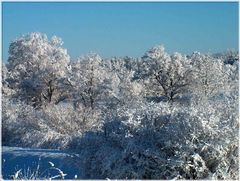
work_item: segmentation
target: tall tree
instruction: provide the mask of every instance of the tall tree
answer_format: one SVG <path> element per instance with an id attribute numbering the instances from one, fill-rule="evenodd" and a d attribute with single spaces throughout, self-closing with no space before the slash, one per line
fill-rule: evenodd
<path id="1" fill-rule="evenodd" d="M 201 54 L 197 52 L 194 52 L 191 56 L 191 62 L 193 67 L 192 86 L 193 84 L 192 89 L 195 95 L 196 95 L 201 98 L 207 98 L 212 96 L 221 90 L 224 90 L 225 83 L 226 79 L 226 75 L 224 70 L 223 61 L 222 61 L 211 56 L 206 54 Z"/>
<path id="2" fill-rule="evenodd" d="M 103 66 L 102 59 L 100 56 L 94 53 L 91 53 L 87 55 L 79 58 L 76 62 L 72 63 L 72 73 L 70 78 L 69 81 L 72 86 L 74 102 L 75 105 L 82 104 L 86 107 L 90 107 L 92 110 L 96 108 L 98 102 L 102 100 L 104 95 L 107 94 L 109 88 L 108 85 L 108 75 L 106 71 Z"/>
<path id="3" fill-rule="evenodd" d="M 61 47 L 63 43 L 61 39 L 55 36 L 54 35 L 50 41 L 45 34 L 37 33 L 32 33 L 21 37 L 12 42 L 11 43 L 9 49 L 9 55 L 7 68 L 11 74 L 12 79 L 10 80 L 10 84 L 13 88 L 17 89 L 17 96 L 22 100 L 36 107 L 41 106 L 45 102 L 59 102 L 58 100 L 63 95 L 58 91 L 60 80 L 65 77 L 68 65 L 70 61 L 70 57 L 67 53 L 67 50 Z"/>
<path id="4" fill-rule="evenodd" d="M 163 46 L 157 46 L 147 51 L 143 57 L 144 61 L 147 62 L 147 69 L 146 69 L 149 73 L 150 77 L 154 83 L 155 84 L 151 84 L 159 87 L 161 92 L 160 94 L 168 98 L 169 101 L 173 101 L 177 96 L 184 92 L 185 88 L 189 85 L 189 78 L 191 71 L 191 66 L 189 61 L 185 55 L 181 55 L 180 53 L 175 53 L 171 56 L 166 53 Z"/>

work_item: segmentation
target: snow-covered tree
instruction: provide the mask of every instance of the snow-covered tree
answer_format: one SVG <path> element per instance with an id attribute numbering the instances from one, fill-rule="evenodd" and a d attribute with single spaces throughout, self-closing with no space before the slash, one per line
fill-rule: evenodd
<path id="1" fill-rule="evenodd" d="M 134 60 L 129 57 L 119 58 L 114 58 L 107 60 L 105 60 L 105 64 L 108 69 L 109 75 L 111 75 L 111 96 L 117 100 L 120 105 L 127 104 L 131 104 L 132 101 L 137 98 L 137 99 L 141 99 L 142 87 L 142 85 L 138 82 L 140 81 L 135 81 L 133 80 L 134 76 L 133 63 Z"/>
<path id="2" fill-rule="evenodd" d="M 2 87 L 2 94 L 3 100 L 6 99 L 10 99 L 14 97 L 11 97 L 15 94 L 15 90 L 14 90 L 9 87 L 9 83 L 8 81 L 10 78 L 10 74 L 5 64 L 3 62 L 2 64 L 2 83 L 1 81 Z"/>
<path id="3" fill-rule="evenodd" d="M 238 91 L 239 77 L 239 60 L 237 60 L 232 64 L 224 64 L 224 73 L 226 77 L 225 86 L 226 87 L 227 85 L 227 89 L 226 91 L 234 92 L 235 95 L 238 95 Z"/>
<path id="4" fill-rule="evenodd" d="M 72 63 L 72 71 L 71 76 L 69 80 L 73 89 L 73 94 L 74 104 L 76 105 L 81 103 L 85 107 L 90 107 L 91 109 L 95 109 L 98 105 L 99 101 L 103 101 L 103 96 L 107 94 L 109 89 L 108 84 L 108 80 L 109 78 L 105 69 L 102 62 L 103 62 L 102 58 L 98 55 L 94 53 L 91 53 L 87 55 L 79 58 L 77 61 Z"/>
<path id="5" fill-rule="evenodd" d="M 239 61 L 239 53 L 236 51 L 229 49 L 228 50 L 221 55 L 222 56 L 216 57 L 222 59 L 223 59 L 223 60 L 225 64 L 229 64 L 233 65 L 234 63 Z"/>
<path id="6" fill-rule="evenodd" d="M 9 48 L 8 69 L 11 74 L 10 86 L 18 90 L 18 95 L 21 99 L 30 104 L 36 107 L 40 105 L 44 102 L 58 102 L 58 100 L 62 95 L 58 90 L 59 84 L 66 74 L 67 68 L 70 61 L 70 57 L 67 53 L 67 50 L 61 47 L 63 41 L 55 36 L 50 40 L 48 40 L 47 36 L 43 34 L 39 33 L 32 33 L 21 37 L 12 42 L 11 43 Z"/>
<path id="7" fill-rule="evenodd" d="M 147 62 L 148 60 L 148 70 L 151 72 L 149 73 L 152 77 L 152 81 L 155 81 L 155 85 L 158 85 L 162 93 L 160 93 L 161 96 L 161 94 L 168 98 L 168 100 L 172 101 L 179 95 L 184 92 L 185 88 L 189 85 L 189 79 L 191 71 L 191 69 L 189 61 L 186 56 L 179 54 L 181 53 L 176 53 L 171 56 L 168 55 L 165 51 L 163 46 L 157 46 L 147 51 L 143 57 Z"/>
<path id="8" fill-rule="evenodd" d="M 191 61 L 193 68 L 192 85 L 192 89 L 195 93 L 196 96 L 204 98 L 204 97 L 207 98 L 213 95 L 222 90 L 224 90 L 226 75 L 224 71 L 223 62 L 219 59 L 213 58 L 212 56 L 198 53 L 199 52 L 194 52 L 191 57 Z"/>

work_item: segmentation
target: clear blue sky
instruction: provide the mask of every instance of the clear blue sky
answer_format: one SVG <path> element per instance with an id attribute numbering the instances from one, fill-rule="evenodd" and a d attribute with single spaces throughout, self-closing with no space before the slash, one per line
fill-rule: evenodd
<path id="1" fill-rule="evenodd" d="M 72 59 L 92 51 L 99 53 L 102 57 L 121 56 L 126 55 L 136 57 L 142 56 L 146 50 L 158 44 L 162 44 L 166 47 L 166 51 L 170 53 L 177 51 L 188 54 L 194 51 L 207 52 L 219 52 L 231 48 L 238 50 L 238 3 L 232 3 L 165 3 L 161 2 L 155 3 L 66 3 L 13 3 L 7 2 L 2 4 L 3 12 L 3 60 L 7 61 L 9 43 L 20 35 L 35 31 L 45 33 L 50 37 L 54 35 L 60 36 L 64 42 L 64 47 L 67 48 Z"/>

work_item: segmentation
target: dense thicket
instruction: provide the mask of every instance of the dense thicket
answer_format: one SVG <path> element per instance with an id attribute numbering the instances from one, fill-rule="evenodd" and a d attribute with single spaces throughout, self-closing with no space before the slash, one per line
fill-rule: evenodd
<path id="1" fill-rule="evenodd" d="M 196 52 L 190 55 L 185 55 L 178 53 L 170 55 L 165 51 L 163 46 L 157 46 L 145 52 L 141 58 L 121 57 L 114 57 L 110 59 L 103 59 L 99 55 L 92 53 L 71 61 L 66 49 L 62 48 L 62 40 L 54 36 L 50 40 L 42 33 L 32 33 L 17 39 L 10 44 L 8 63 L 2 65 L 2 140 L 4 145 L 68 149 L 75 152 L 81 153 L 83 159 L 78 162 L 85 167 L 85 178 L 106 179 L 175 179 L 238 179 L 238 130 L 239 126 L 238 113 L 238 74 L 239 57 L 238 53 L 230 51 L 213 55 Z"/>

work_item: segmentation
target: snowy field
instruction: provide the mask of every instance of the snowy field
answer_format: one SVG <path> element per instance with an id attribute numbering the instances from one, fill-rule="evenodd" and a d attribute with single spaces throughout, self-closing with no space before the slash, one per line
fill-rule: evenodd
<path id="1" fill-rule="evenodd" d="M 21 169 L 20 179 L 22 176 L 29 176 L 34 173 L 38 172 L 38 176 L 41 178 L 47 177 L 51 177 L 59 175 L 59 170 L 55 169 L 51 169 L 54 167 L 59 168 L 64 174 L 68 174 L 63 178 L 68 179 L 74 179 L 76 174 L 79 180 L 81 173 L 80 167 L 76 165 L 76 157 L 79 157 L 76 154 L 72 155 L 58 150 L 50 149 L 34 149 L 15 147 L 7 147 L 3 146 L 2 149 L 2 169 L 3 179 L 10 179 L 12 175 L 16 174 Z M 53 162 L 54 166 L 51 164 Z M 60 177 L 57 178 L 60 179 Z"/>

